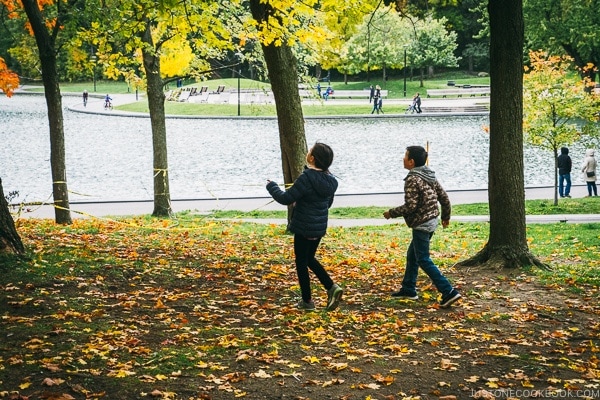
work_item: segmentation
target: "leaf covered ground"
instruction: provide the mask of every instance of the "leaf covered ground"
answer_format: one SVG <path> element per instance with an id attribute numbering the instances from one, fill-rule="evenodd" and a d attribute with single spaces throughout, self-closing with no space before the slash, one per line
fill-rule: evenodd
<path id="1" fill-rule="evenodd" d="M 18 229 L 31 254 L 28 261 L 0 255 L 1 320 L 0 367 L 0 398 L 13 399 L 315 399 L 457 399 L 600 398 L 600 312 L 598 284 L 600 277 L 598 225 L 529 226 L 530 250 L 555 268 L 550 272 L 517 270 L 498 275 L 478 270 L 455 270 L 452 265 L 481 249 L 487 237 L 486 224 L 454 224 L 434 236 L 432 257 L 465 297 L 448 310 L 438 309 L 438 294 L 421 272 L 418 301 L 396 300 L 389 297 L 401 280 L 409 232 L 405 226 L 330 229 L 318 254 L 336 282 L 346 289 L 339 310 L 324 312 L 326 292 L 315 283 L 313 294 L 319 310 L 308 313 L 295 309 L 299 291 L 293 263 L 292 239 L 282 227 L 192 218 L 175 222 L 135 218 L 116 221 L 77 220 L 70 226 L 58 226 L 47 220 L 19 220 Z"/>

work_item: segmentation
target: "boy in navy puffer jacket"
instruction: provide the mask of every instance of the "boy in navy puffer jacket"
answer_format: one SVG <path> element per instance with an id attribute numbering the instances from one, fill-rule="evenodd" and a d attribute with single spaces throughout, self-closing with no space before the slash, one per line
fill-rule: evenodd
<path id="1" fill-rule="evenodd" d="M 328 145 L 317 142 L 306 155 L 307 166 L 304 171 L 287 191 L 283 192 L 275 182 L 268 181 L 267 189 L 274 200 L 281 204 L 286 205 L 295 204 L 289 229 L 294 235 L 294 248 L 296 269 L 302 294 L 302 298 L 298 304 L 298 308 L 306 310 L 315 310 L 315 304 L 311 297 L 311 288 L 308 268 L 314 273 L 327 291 L 328 297 L 326 310 L 334 310 L 339 305 L 343 292 L 342 288 L 334 283 L 324 268 L 315 257 L 316 252 L 322 238 L 326 234 L 328 219 L 328 211 L 331 206 L 338 183 L 334 176 L 328 171 L 333 159 L 333 151 Z"/>

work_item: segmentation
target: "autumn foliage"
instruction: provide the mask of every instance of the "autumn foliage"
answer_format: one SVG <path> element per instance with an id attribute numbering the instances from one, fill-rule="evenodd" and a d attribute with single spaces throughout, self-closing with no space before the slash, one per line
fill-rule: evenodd
<path id="1" fill-rule="evenodd" d="M 17 74 L 9 70 L 3 58 L 0 57 L 0 89 L 9 97 L 11 97 L 14 91 L 19 85 L 19 78 Z"/>
<path id="2" fill-rule="evenodd" d="M 498 393 L 534 393 L 529 397 L 594 389 L 600 380 L 600 336 L 598 288 L 581 280 L 597 268 L 597 228 L 563 224 L 564 237 L 531 241 L 532 249 L 554 248 L 552 262 L 570 266 L 555 274 L 553 284 L 542 285 L 534 276 L 488 276 L 455 270 L 450 266 L 487 240 L 487 225 L 455 224 L 433 236 L 433 257 L 465 297 L 449 310 L 438 309 L 438 293 L 421 273 L 418 301 L 392 300 L 388 294 L 399 286 L 410 231 L 400 224 L 386 227 L 331 228 L 318 255 L 345 290 L 341 308 L 329 313 L 322 311 L 327 294 L 317 283 L 313 289 L 318 311 L 308 313 L 295 309 L 299 291 L 293 265 L 292 240 L 282 225 L 248 224 L 182 216 L 177 220 L 126 219 L 119 221 L 90 219 L 76 220 L 69 228 L 44 220 L 18 220 L 19 230 L 31 255 L 31 260 L 0 259 L 0 325 L 3 336 L 0 354 L 0 398 L 21 399 L 282 399 L 435 399 L 502 398 Z M 547 227 L 531 227 L 532 238 Z"/>

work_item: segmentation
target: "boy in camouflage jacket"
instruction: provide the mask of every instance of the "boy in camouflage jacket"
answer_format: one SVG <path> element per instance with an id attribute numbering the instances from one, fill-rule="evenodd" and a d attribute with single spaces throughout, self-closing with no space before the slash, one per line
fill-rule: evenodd
<path id="1" fill-rule="evenodd" d="M 451 206 L 448 195 L 436 179 L 434 171 L 425 165 L 428 154 L 422 146 L 410 146 L 406 150 L 403 162 L 405 168 L 410 171 L 405 179 L 405 203 L 398 207 L 390 209 L 384 212 L 385 219 L 403 217 L 408 226 L 412 229 L 412 240 L 408 248 L 406 265 L 401 287 L 399 291 L 392 293 L 393 297 L 417 300 L 416 284 L 419 266 L 427 274 L 443 297 L 440 303 L 440 308 L 447 308 L 462 297 L 459 293 L 431 260 L 429 247 L 431 238 L 438 224 L 439 209 L 438 201 L 441 205 L 442 210 L 441 221 L 444 228 L 449 225 Z"/>

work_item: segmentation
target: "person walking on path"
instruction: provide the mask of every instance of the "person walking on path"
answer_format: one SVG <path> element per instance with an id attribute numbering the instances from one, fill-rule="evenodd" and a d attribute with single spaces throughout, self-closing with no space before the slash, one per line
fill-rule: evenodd
<path id="1" fill-rule="evenodd" d="M 405 169 L 409 170 L 408 174 L 404 180 L 405 203 L 398 207 L 387 210 L 383 215 L 386 219 L 403 217 L 406 223 L 412 230 L 412 240 L 408 248 L 405 271 L 400 290 L 391 294 L 391 297 L 418 300 L 416 286 L 419 266 L 426 273 L 442 296 L 439 306 L 446 309 L 462 297 L 433 262 L 430 256 L 430 241 L 438 224 L 439 209 L 438 202 L 442 205 L 441 221 L 444 228 L 448 226 L 451 213 L 451 204 L 447 194 L 436 178 L 434 171 L 425 165 L 428 155 L 427 151 L 422 146 L 409 146 L 406 150 L 403 161 Z"/>
<path id="2" fill-rule="evenodd" d="M 561 198 L 565 197 L 570 198 L 571 178 L 572 161 L 569 155 L 568 156 L 569 151 L 567 147 L 561 147 L 561 153 L 557 159 L 557 163 L 559 178 L 559 194 Z"/>
<path id="3" fill-rule="evenodd" d="M 414 97 L 414 106 L 415 110 L 417 113 L 421 113 L 422 112 L 421 107 L 421 101 L 420 94 L 417 92 Z"/>
<path id="4" fill-rule="evenodd" d="M 327 303 L 326 310 L 331 311 L 338 307 L 344 290 L 333 281 L 323 266 L 315 257 L 316 252 L 321 241 L 327 230 L 329 209 L 333 203 L 334 195 L 338 186 L 336 178 L 330 173 L 329 168 L 332 163 L 334 154 L 330 146 L 317 142 L 308 153 L 306 157 L 307 166 L 304 171 L 287 191 L 282 191 L 274 181 L 268 181 L 266 188 L 275 201 L 284 205 L 294 205 L 291 221 L 288 228 L 294 235 L 294 248 L 296 269 L 302 296 L 298 304 L 298 308 L 310 311 L 315 310 L 315 304 L 312 298 L 309 269 L 313 272 L 327 291 Z"/>
<path id="5" fill-rule="evenodd" d="M 375 93 L 375 89 L 372 84 L 371 86 L 370 84 L 369 90 L 370 88 L 370 92 L 369 103 L 371 103 L 374 97 Z"/>
<path id="6" fill-rule="evenodd" d="M 384 112 L 382 108 L 382 96 L 380 96 L 378 102 L 377 106 L 377 110 L 378 114 L 380 111 L 383 115 L 384 113 Z"/>
<path id="7" fill-rule="evenodd" d="M 87 105 L 89 95 L 87 90 L 84 90 L 83 93 L 82 98 L 83 96 L 83 104 L 85 108 Z"/>
<path id="8" fill-rule="evenodd" d="M 582 165 L 582 171 L 584 174 L 584 178 L 587 184 L 588 196 L 585 197 L 591 197 L 592 195 L 597 196 L 596 176 L 597 162 L 594 156 L 595 152 L 593 149 L 587 149 L 585 158 Z"/>
<path id="9" fill-rule="evenodd" d="M 381 96 L 381 89 L 379 85 L 376 85 L 375 91 L 373 97 L 373 108 L 371 114 L 373 114 L 374 112 L 378 112 L 376 113 L 379 114 L 379 100 Z"/>

